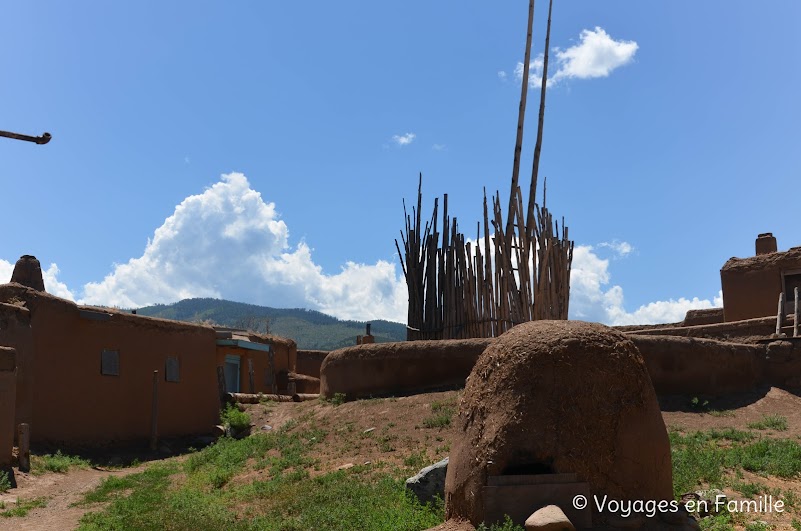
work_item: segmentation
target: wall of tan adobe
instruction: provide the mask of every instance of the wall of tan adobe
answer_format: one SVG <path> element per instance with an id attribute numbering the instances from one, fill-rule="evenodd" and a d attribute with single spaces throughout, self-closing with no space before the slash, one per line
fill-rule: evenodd
<path id="1" fill-rule="evenodd" d="M 215 331 L 211 327 L 174 322 L 107 310 L 83 307 L 47 294 L 11 284 L 0 286 L 0 300 L 21 299 L 31 314 L 32 347 L 27 354 L 32 369 L 23 376 L 22 385 L 33 390 L 29 403 L 18 403 L 18 411 L 30 408 L 31 438 L 33 442 L 47 441 L 89 444 L 100 444 L 107 441 L 148 438 L 150 432 L 153 371 L 158 370 L 159 421 L 158 426 L 160 436 L 208 433 L 217 421 L 219 408 L 216 373 Z M 104 350 L 118 350 L 119 376 L 101 375 L 101 357 Z M 166 382 L 165 368 L 168 357 L 179 358 L 179 382 Z M 11 334 L 11 342 L 24 342 L 24 331 L 18 330 Z"/>
<path id="2" fill-rule="evenodd" d="M 348 399 L 416 392 L 433 389 L 463 386 L 478 357 L 494 339 L 467 339 L 457 340 L 398 342 L 359 345 L 331 351 L 322 363 L 320 394 L 329 399 L 337 393 L 344 393 Z"/>
<path id="3" fill-rule="evenodd" d="M 775 330 L 776 318 L 775 317 L 765 317 L 732 322 L 702 325 L 669 327 L 651 327 L 646 329 L 626 330 L 637 335 L 660 336 L 672 336 L 711 339 L 740 343 L 752 343 L 770 336 Z"/>
<path id="4" fill-rule="evenodd" d="M 0 302 L 0 345 L 14 348 L 16 352 L 16 372 L 17 376 L 16 391 L 16 400 L 15 424 L 31 422 L 32 410 L 31 410 L 34 391 L 32 383 L 33 362 L 34 358 L 30 311 L 18 302 L 14 304 Z"/>
<path id="5" fill-rule="evenodd" d="M 782 291 L 782 283 L 781 270 L 769 269 L 721 271 L 721 282 L 724 304 L 724 319 L 728 322 L 767 316 L 776 316 L 778 299 L 779 295 Z"/>
<path id="6" fill-rule="evenodd" d="M 727 322 L 766 316 L 776 316 L 778 298 L 783 289 L 782 274 L 801 270 L 801 247 L 794 247 L 784 252 L 774 252 L 746 258 L 730 258 L 721 269 L 721 283 L 723 294 L 725 319 Z"/>
<path id="7" fill-rule="evenodd" d="M 705 395 L 722 394 L 752 389 L 763 380 L 763 367 L 766 351 L 765 346 L 729 343 L 706 339 L 668 336 L 650 336 L 630 334 L 628 337 L 635 343 L 644 360 L 653 384 L 658 394 L 678 394 Z"/>
<path id="8" fill-rule="evenodd" d="M 722 323 L 725 321 L 723 308 L 711 308 L 707 309 L 688 310 L 682 323 L 682 326 L 688 326 L 705 325 Z"/>
<path id="9" fill-rule="evenodd" d="M 297 350 L 297 367 L 295 372 L 306 375 L 318 378 L 320 377 L 320 369 L 323 361 L 330 351 L 314 350 Z"/>
<path id="10" fill-rule="evenodd" d="M 16 391 L 16 351 L 12 348 L 0 346 L 0 472 L 12 462 L 12 448 L 14 444 L 14 435 L 16 430 L 15 417 Z"/>
<path id="11" fill-rule="evenodd" d="M 744 344 L 701 338 L 643 334 L 628 334 L 641 353 L 653 384 L 658 394 L 715 395 L 749 390 L 759 385 L 801 386 L 801 342 L 784 341 L 767 344 Z M 475 340 L 423 341 L 354 346 L 334 351 L 325 359 L 321 372 L 321 394 L 328 399 L 337 393 L 344 393 L 348 399 L 419 392 L 431 389 L 462 386 L 478 356 L 493 339 Z M 755 324 L 751 323 L 745 328 L 750 330 Z"/>

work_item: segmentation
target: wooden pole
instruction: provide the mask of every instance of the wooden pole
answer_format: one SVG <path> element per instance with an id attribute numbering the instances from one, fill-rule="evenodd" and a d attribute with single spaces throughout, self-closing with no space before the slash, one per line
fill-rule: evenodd
<path id="1" fill-rule="evenodd" d="M 794 318 L 793 333 L 793 337 L 799 337 L 799 315 L 800 311 L 799 306 L 799 288 L 795 286 L 794 291 Z"/>
<path id="2" fill-rule="evenodd" d="M 779 296 L 777 318 L 776 325 L 776 329 L 775 336 L 780 337 L 782 333 L 781 330 L 783 324 L 784 306 L 784 294 L 782 291 Z"/>
<path id="3" fill-rule="evenodd" d="M 158 370 L 154 370 L 153 373 L 152 407 L 151 414 L 151 425 L 150 448 L 151 451 L 156 451 L 158 447 Z"/>
<path id="4" fill-rule="evenodd" d="M 227 392 L 225 379 L 224 368 L 223 366 L 217 366 L 217 377 L 219 398 L 220 402 L 221 408 L 224 407 L 227 402 Z"/>
<path id="5" fill-rule="evenodd" d="M 22 423 L 17 426 L 18 452 L 18 467 L 21 472 L 30 472 L 30 426 L 26 423 Z"/>
<path id="6" fill-rule="evenodd" d="M 549 5 L 544 55 L 543 70 L 541 82 L 541 90 L 539 111 L 537 136 L 535 145 L 530 186 L 530 190 L 527 214 L 526 226 L 529 231 L 533 230 L 534 222 L 533 210 L 536 199 L 536 193 L 538 177 L 538 173 L 543 136 L 547 78 L 549 55 L 549 45 L 551 26 L 551 19 L 553 0 L 550 0 Z"/>
<path id="7" fill-rule="evenodd" d="M 508 245 L 511 241 L 512 227 L 513 227 L 514 211 L 516 205 L 515 192 L 518 187 L 520 160 L 521 156 L 525 114 L 528 88 L 529 67 L 530 61 L 535 1 L 529 0 L 529 7 L 526 44 L 524 56 L 523 71 L 523 76 L 521 84 L 521 91 L 513 166 L 512 179 L 511 183 L 507 216 L 506 235 Z"/>
<path id="8" fill-rule="evenodd" d="M 248 358 L 248 366 L 249 384 L 249 388 L 251 393 L 255 393 L 255 381 L 254 366 L 252 358 Z"/>

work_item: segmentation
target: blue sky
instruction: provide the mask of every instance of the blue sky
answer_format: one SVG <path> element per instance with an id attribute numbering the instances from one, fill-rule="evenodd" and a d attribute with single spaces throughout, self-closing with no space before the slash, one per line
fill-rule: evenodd
<path id="1" fill-rule="evenodd" d="M 403 225 L 401 200 L 415 198 L 418 172 L 422 172 L 427 213 L 435 197 L 448 192 L 451 211 L 469 237 L 481 215 L 482 187 L 508 194 L 520 86 L 514 70 L 523 59 L 527 2 L 428 1 L 402 2 L 22 2 L 5 4 L 0 12 L 0 72 L 0 129 L 30 134 L 53 133 L 53 141 L 44 147 L 0 138 L 0 186 L 5 227 L 0 236 L 0 281 L 21 254 L 34 254 L 43 262 L 49 291 L 85 302 L 123 306 L 173 301 L 186 296 L 216 296 L 273 306 L 303 306 L 350 318 L 403 318 L 405 298 L 394 241 Z M 751 256 L 757 233 L 772 231 L 782 249 L 801 244 L 797 221 L 789 214 L 801 171 L 801 79 L 797 30 L 801 6 L 797 1 L 555 1 L 551 73 L 562 72 L 548 93 L 541 176 L 547 176 L 549 208 L 566 219 L 577 246 L 571 316 L 611 323 L 680 319 L 687 307 L 719 304 L 719 269 L 730 256 Z M 539 89 L 530 90 L 521 182 L 527 182 L 534 142 Z M 533 51 L 542 52 L 547 2 L 537 2 Z"/>

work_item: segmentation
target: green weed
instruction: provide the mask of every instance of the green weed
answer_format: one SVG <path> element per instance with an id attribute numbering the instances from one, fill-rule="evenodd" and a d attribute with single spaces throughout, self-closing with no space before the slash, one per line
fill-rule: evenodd
<path id="1" fill-rule="evenodd" d="M 47 505 L 47 499 L 43 497 L 38 497 L 28 500 L 18 500 L 14 508 L 4 510 L 0 513 L 0 517 L 10 518 L 11 517 L 25 517 L 32 509 L 44 507 Z"/>
<path id="2" fill-rule="evenodd" d="M 765 415 L 759 421 L 747 424 L 750 429 L 764 430 L 771 429 L 777 431 L 786 431 L 788 428 L 787 418 L 779 415 Z"/>
<path id="3" fill-rule="evenodd" d="M 71 467 L 82 468 L 88 468 L 90 465 L 89 461 L 80 457 L 63 454 L 58 450 L 55 454 L 31 455 L 31 472 L 34 474 L 42 474 L 46 472 L 66 473 Z"/>

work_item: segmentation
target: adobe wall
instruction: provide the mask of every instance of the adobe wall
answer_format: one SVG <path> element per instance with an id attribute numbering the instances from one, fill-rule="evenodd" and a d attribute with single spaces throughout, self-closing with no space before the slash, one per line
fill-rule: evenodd
<path id="1" fill-rule="evenodd" d="M 0 473 L 12 463 L 12 450 L 14 443 L 14 435 L 16 431 L 15 416 L 16 392 L 16 354 L 13 348 L 0 346 Z"/>
<path id="2" fill-rule="evenodd" d="M 0 345 L 14 348 L 16 352 L 16 370 L 17 374 L 16 395 L 16 412 L 15 425 L 21 423 L 30 423 L 32 413 L 31 409 L 34 390 L 32 383 L 33 379 L 33 340 L 30 310 L 20 305 L 21 301 L 16 300 L 14 304 L 0 302 Z"/>
<path id="3" fill-rule="evenodd" d="M 410 393 L 433 389 L 463 386 L 478 357 L 494 339 L 465 339 L 459 340 L 396 342 L 358 345 L 333 351 L 324 359 L 321 368 L 320 394 L 329 399 L 337 393 L 344 393 L 348 399 L 373 396 Z"/>
<path id="4" fill-rule="evenodd" d="M 657 394 L 716 395 L 749 390 L 759 385 L 801 386 L 801 339 L 748 344 L 702 338 L 664 335 L 664 330 L 650 330 L 628 335 L 639 349 Z M 329 399 L 336 393 L 344 393 L 348 399 L 420 392 L 427 390 L 461 386 L 481 352 L 493 339 L 469 340 L 419 341 L 355 346 L 333 351 L 326 357 L 321 370 L 321 395 Z M 760 319 L 736 323 L 746 335 L 765 325 Z M 731 331 L 732 324 L 725 325 L 704 325 L 708 327 L 718 326 Z M 686 331 L 699 326 L 673 329 Z"/>
<path id="5" fill-rule="evenodd" d="M 320 377 L 320 369 L 323 361 L 330 351 L 314 350 L 297 350 L 297 358 L 296 373 L 302 374 L 318 378 Z"/>
<path id="6" fill-rule="evenodd" d="M 776 316 L 779 295 L 782 291 L 782 272 L 801 269 L 801 247 L 794 247 L 787 251 L 764 254 L 742 259 L 738 258 L 730 258 L 720 271 L 724 305 L 724 316 L 726 322 L 766 316 Z"/>
<path id="7" fill-rule="evenodd" d="M 752 343 L 758 340 L 763 340 L 775 332 L 776 318 L 775 316 L 750 319 L 735 322 L 731 322 L 691 326 L 659 327 L 653 326 L 645 329 L 623 330 L 633 334 L 653 336 L 674 336 L 711 339 L 741 343 Z"/>
<path id="8" fill-rule="evenodd" d="M 219 406 L 216 375 L 215 330 L 210 327 L 138 316 L 107 309 L 80 307 L 69 301 L 13 284 L 0 285 L 0 300 L 23 300 L 31 315 L 32 347 L 30 354 L 32 369 L 24 378 L 23 384 L 35 390 L 29 400 L 31 415 L 31 437 L 33 442 L 45 441 L 96 444 L 108 441 L 147 438 L 150 434 L 153 370 L 159 370 L 159 436 L 169 436 L 209 432 L 218 419 Z M 101 354 L 104 349 L 118 350 L 119 354 L 119 376 L 101 375 Z M 165 382 L 166 357 L 178 357 L 180 369 L 180 382 Z M 19 330 L 12 335 L 12 341 L 21 339 Z M 29 404 L 17 404 L 24 409 Z"/>
<path id="9" fill-rule="evenodd" d="M 690 326 L 714 324 L 723 323 L 725 320 L 723 308 L 711 308 L 707 309 L 702 309 L 688 310 L 682 323 L 682 326 Z"/>
<path id="10" fill-rule="evenodd" d="M 731 271 L 721 270 L 721 284 L 723 292 L 724 308 L 724 318 L 727 322 L 773 315 L 774 319 L 777 312 L 778 295 L 782 292 L 781 271 L 774 269 L 761 270 Z"/>
<path id="11" fill-rule="evenodd" d="M 765 356 L 766 352 L 765 346 L 730 343 L 706 339 L 669 336 L 652 336 L 629 334 L 628 336 L 636 345 L 644 360 L 653 384 L 658 394 L 675 394 L 712 395 L 749 390 L 763 381 Z"/>

